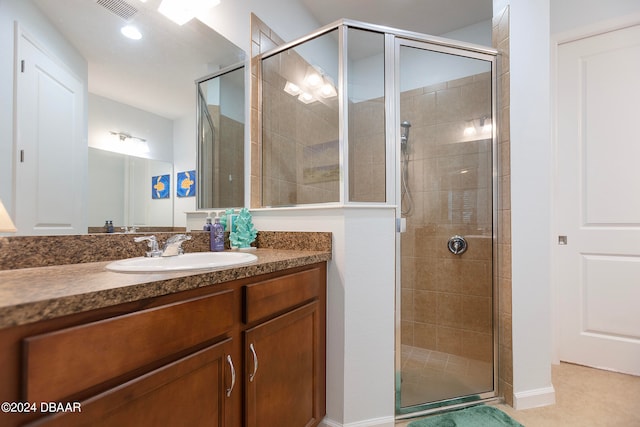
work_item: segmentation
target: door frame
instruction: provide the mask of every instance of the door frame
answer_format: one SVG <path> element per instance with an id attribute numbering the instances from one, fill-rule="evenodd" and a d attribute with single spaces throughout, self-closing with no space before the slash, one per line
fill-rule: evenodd
<path id="1" fill-rule="evenodd" d="M 558 150 L 559 144 L 557 135 L 558 124 L 558 54 L 560 45 L 609 32 L 623 29 L 640 23 L 640 13 L 597 22 L 559 33 L 551 35 L 551 56 L 550 60 L 551 70 L 550 76 L 552 96 L 551 111 L 552 142 L 553 162 L 554 166 L 551 176 L 551 197 L 552 201 L 551 220 L 551 232 L 550 241 L 552 246 L 551 251 L 551 318 L 552 326 L 551 362 L 556 365 L 560 365 L 560 327 L 562 307 L 560 305 L 560 287 L 558 256 L 559 247 L 557 240 L 560 233 L 558 222 L 558 209 L 559 195 L 556 184 L 559 180 Z"/>
<path id="2" fill-rule="evenodd" d="M 498 122 L 499 109 L 498 78 L 500 71 L 500 63 L 497 51 L 489 48 L 485 50 L 474 49 L 462 42 L 458 44 L 442 40 L 417 37 L 408 37 L 403 34 L 394 34 L 386 40 L 385 69 L 393 77 L 393 81 L 385 76 L 385 96 L 389 113 L 386 119 L 387 145 L 394 144 L 391 150 L 394 154 L 396 220 L 396 275 L 395 376 L 395 411 L 396 419 L 404 419 L 441 411 L 445 409 L 457 409 L 484 402 L 495 401 L 500 396 L 499 383 L 499 300 L 498 273 L 499 269 L 498 248 L 499 177 Z M 488 61 L 491 65 L 491 111 L 493 124 L 491 148 L 492 210 L 492 280 L 493 364 L 493 390 L 477 394 L 472 394 L 435 402 L 429 402 L 404 408 L 400 406 L 401 398 L 401 367 L 402 361 L 401 346 L 401 300 L 402 281 L 401 272 L 401 235 L 406 226 L 401 213 L 401 168 L 399 164 L 401 160 L 400 119 L 400 50 L 402 46 L 422 49 L 433 52 L 456 55 L 468 58 Z"/>

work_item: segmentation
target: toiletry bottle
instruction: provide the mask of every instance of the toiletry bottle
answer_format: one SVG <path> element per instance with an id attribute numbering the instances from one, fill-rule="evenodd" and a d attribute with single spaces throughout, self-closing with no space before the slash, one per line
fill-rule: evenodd
<path id="1" fill-rule="evenodd" d="M 104 228 L 104 232 L 107 233 L 109 232 L 109 222 L 107 219 L 105 222 Z"/>
<path id="2" fill-rule="evenodd" d="M 211 251 L 224 251 L 224 230 L 220 222 L 220 218 L 216 217 L 214 220 L 214 224 L 212 224 L 210 234 L 210 239 Z"/>
<path id="3" fill-rule="evenodd" d="M 203 230 L 206 231 L 211 231 L 212 224 L 212 220 L 211 217 L 208 217 L 207 216 L 205 225 L 203 226 Z"/>
<path id="4" fill-rule="evenodd" d="M 111 220 L 108 222 L 108 226 L 107 233 L 114 233 L 114 228 L 113 223 Z"/>

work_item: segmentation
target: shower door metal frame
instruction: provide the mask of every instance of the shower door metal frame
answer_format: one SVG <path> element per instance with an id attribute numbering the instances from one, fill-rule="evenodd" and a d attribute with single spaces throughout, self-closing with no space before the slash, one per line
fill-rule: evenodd
<path id="1" fill-rule="evenodd" d="M 401 232 L 396 233 L 396 283 L 395 372 L 396 384 L 395 397 L 396 419 L 404 419 L 440 411 L 473 405 L 483 402 L 497 400 L 499 395 L 498 390 L 499 331 L 498 322 L 498 252 L 497 248 L 498 216 L 498 134 L 497 117 L 498 107 L 497 78 L 499 74 L 497 57 L 499 53 L 494 49 L 408 32 L 396 33 L 394 39 L 393 52 L 387 53 L 386 59 L 393 59 L 393 81 L 388 88 L 390 92 L 388 98 L 393 104 L 388 110 L 392 112 L 387 119 L 387 126 L 393 129 L 396 165 L 401 157 L 400 114 L 400 50 L 402 46 L 486 61 L 491 64 L 491 102 L 492 132 L 491 153 L 492 165 L 491 170 L 492 188 L 492 286 L 493 380 L 493 390 L 486 392 L 405 407 L 401 407 L 401 370 L 402 364 L 401 345 L 401 291 L 402 287 L 401 266 Z M 398 224 L 402 223 L 400 178 L 400 167 L 395 167 L 396 179 L 396 216 Z"/>

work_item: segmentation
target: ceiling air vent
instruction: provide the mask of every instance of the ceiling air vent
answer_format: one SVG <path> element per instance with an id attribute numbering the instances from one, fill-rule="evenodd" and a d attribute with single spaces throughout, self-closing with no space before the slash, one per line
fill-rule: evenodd
<path id="1" fill-rule="evenodd" d="M 133 6 L 122 0 L 97 0 L 96 3 L 102 6 L 113 13 L 127 21 L 129 21 L 139 10 Z"/>

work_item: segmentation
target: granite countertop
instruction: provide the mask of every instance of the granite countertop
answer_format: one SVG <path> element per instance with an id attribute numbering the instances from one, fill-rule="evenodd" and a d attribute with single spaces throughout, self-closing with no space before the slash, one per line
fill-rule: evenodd
<path id="1" fill-rule="evenodd" d="M 0 271 L 0 328 L 21 325 L 81 312 L 207 286 L 229 281 L 316 263 L 331 260 L 331 251 L 290 249 L 257 249 L 254 253 L 258 258 L 257 262 L 247 265 L 202 271 L 139 274 L 111 272 L 105 269 L 109 261 L 27 268 Z"/>

